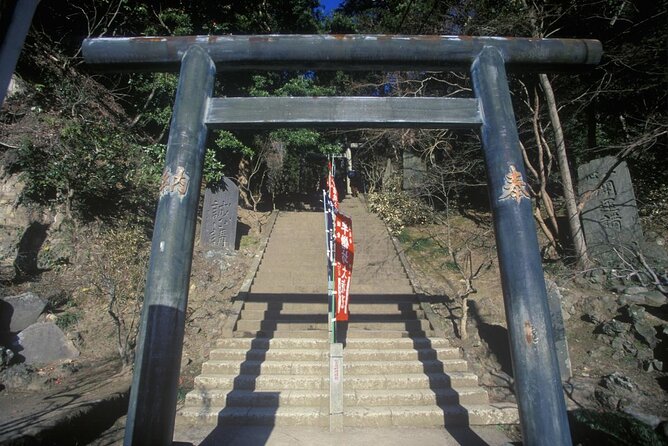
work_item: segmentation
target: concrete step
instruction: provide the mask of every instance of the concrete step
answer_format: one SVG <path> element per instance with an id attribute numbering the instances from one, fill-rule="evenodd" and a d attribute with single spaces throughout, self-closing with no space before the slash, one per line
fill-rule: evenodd
<path id="1" fill-rule="evenodd" d="M 339 335 L 340 341 L 345 343 L 353 339 L 381 339 L 385 340 L 403 338 L 413 338 L 432 337 L 437 334 L 432 330 L 425 331 L 421 330 L 412 331 L 398 330 L 379 330 L 359 329 L 351 328 L 344 334 Z M 329 334 L 327 330 L 295 330 L 268 330 L 246 331 L 235 331 L 232 337 L 239 338 L 284 338 L 305 337 L 311 339 L 328 339 Z"/>
<path id="2" fill-rule="evenodd" d="M 399 294 L 403 295 L 413 293 L 413 289 L 407 279 L 406 281 L 386 283 L 370 284 L 368 282 L 364 284 L 355 285 L 351 283 L 350 293 L 369 294 L 373 293 L 380 295 L 386 295 Z"/>
<path id="3" fill-rule="evenodd" d="M 403 361 L 399 360 L 391 361 L 362 361 L 358 360 L 344 361 L 344 376 L 355 375 L 371 375 L 388 373 L 397 374 L 428 373 L 466 372 L 468 369 L 466 360 L 459 358 L 453 358 L 453 359 L 412 361 L 410 360 Z"/>
<path id="4" fill-rule="evenodd" d="M 373 407 L 357 407 L 347 408 L 344 412 L 344 426 L 351 427 L 387 427 L 391 426 L 402 427 L 435 427 L 465 425 L 468 420 L 466 409 L 458 405 L 448 405 L 441 407 L 434 405 L 424 406 L 395 406 Z"/>
<path id="5" fill-rule="evenodd" d="M 327 330 L 328 326 L 327 322 L 311 322 L 309 318 L 303 321 L 288 322 L 268 320 L 249 320 L 241 319 L 237 321 L 236 331 L 277 331 L 308 330 Z M 353 330 L 406 331 L 410 332 L 431 330 L 431 326 L 428 320 L 413 319 L 409 320 L 390 322 L 349 322 L 348 334 Z"/>
<path id="6" fill-rule="evenodd" d="M 501 404 L 454 404 L 438 406 L 433 405 L 417 406 L 356 407 L 344 410 L 344 425 L 350 427 L 385 427 L 389 426 L 406 427 L 439 427 L 457 425 L 485 425 L 518 424 L 517 408 L 513 405 Z"/>
<path id="7" fill-rule="evenodd" d="M 291 317 L 312 317 L 318 320 L 324 316 L 326 321 L 328 307 L 326 304 L 306 304 L 308 305 L 294 306 L 290 309 L 249 309 L 244 306 L 240 317 L 244 319 L 257 320 L 280 320 Z M 385 320 L 402 319 L 402 320 L 424 318 L 424 311 L 416 305 L 412 308 L 403 310 L 391 305 L 385 306 L 375 306 L 365 305 L 363 309 L 361 304 L 356 306 L 350 305 L 350 321 L 377 319 L 384 318 Z"/>
<path id="8" fill-rule="evenodd" d="M 290 338 L 225 338 L 217 340 L 216 345 L 218 348 L 243 349 L 249 350 L 254 349 L 261 349 L 265 350 L 270 349 L 316 349 L 329 351 L 329 343 L 327 339 L 316 339 L 304 337 Z"/>
<path id="9" fill-rule="evenodd" d="M 316 323 L 328 321 L 328 315 L 326 311 L 321 313 L 309 312 L 261 311 L 243 309 L 240 314 L 240 319 L 245 320 L 266 321 L 280 323 Z M 378 314 L 351 312 L 349 316 L 349 323 L 391 322 L 403 322 L 411 320 L 424 320 L 424 312 L 420 310 L 417 312 L 403 312 L 395 310 L 393 313 L 387 312 Z"/>
<path id="10" fill-rule="evenodd" d="M 254 283 L 251 287 L 251 292 L 259 292 L 263 293 L 270 292 L 291 293 L 300 294 L 310 294 L 327 293 L 327 285 L 324 280 L 323 283 L 317 286 L 311 285 L 306 286 L 301 284 L 283 283 L 275 283 L 271 284 L 267 283 L 259 284 Z"/>
<path id="11" fill-rule="evenodd" d="M 361 349 L 386 350 L 407 349 L 416 349 L 414 350 L 424 349 L 445 348 L 450 346 L 449 342 L 443 338 L 411 337 L 399 337 L 395 338 L 384 339 L 380 338 L 358 338 L 348 339 L 344 351 L 344 355 L 350 352 L 357 351 Z"/>
<path id="12" fill-rule="evenodd" d="M 186 406 L 245 407 L 282 407 L 291 406 L 316 407 L 329 408 L 329 392 L 324 390 L 302 390 L 296 389 L 277 392 L 258 392 L 251 390 L 233 390 L 229 391 L 216 389 L 208 389 L 204 391 L 201 389 L 195 389 L 186 395 Z"/>
<path id="13" fill-rule="evenodd" d="M 248 360 L 242 361 L 225 359 L 227 360 L 210 360 L 202 364 L 202 374 L 235 374 L 258 375 L 264 374 L 283 375 L 312 375 L 328 373 L 329 367 L 327 360 L 318 360 L 314 361 L 300 360 Z M 344 362 L 344 375 L 370 375 L 387 373 L 388 371 L 401 374 L 424 373 L 462 372 L 467 371 L 467 362 L 462 359 L 411 361 L 357 361 Z"/>
<path id="14" fill-rule="evenodd" d="M 463 388 L 455 390 L 451 388 L 435 389 L 394 389 L 390 391 L 384 389 L 364 390 L 358 390 L 344 393 L 344 408 L 364 407 L 385 406 L 393 405 L 402 406 L 437 405 L 456 404 L 488 404 L 488 393 L 483 389 L 479 387 L 472 387 L 470 388 Z"/>
<path id="15" fill-rule="evenodd" d="M 205 374 L 203 373 L 194 379 L 195 388 L 202 389 L 212 389 L 272 391 L 277 392 L 296 389 L 309 390 L 313 389 L 320 390 L 324 390 L 328 389 L 328 377 L 317 375 L 300 375 L 297 380 L 293 375 L 242 375 L 232 374 L 228 375 L 216 374 Z"/>
<path id="16" fill-rule="evenodd" d="M 432 337 L 436 335 L 433 330 L 426 330 L 428 331 L 420 330 L 409 331 L 401 330 L 380 330 L 358 329 L 354 327 L 353 323 L 346 333 L 340 336 L 340 340 L 348 342 L 354 339 L 380 339 L 385 340 L 403 338 L 415 338 Z"/>
<path id="17" fill-rule="evenodd" d="M 390 426 L 403 427 L 436 427 L 466 425 L 474 426 L 500 424 L 518 424 L 517 407 L 502 405 L 478 404 L 453 404 L 438 406 L 431 405 L 421 406 L 364 407 L 353 407 L 345 410 L 343 424 L 350 427 L 386 427 Z"/>
<path id="18" fill-rule="evenodd" d="M 345 374 L 344 377 L 346 389 L 354 390 L 363 389 L 430 389 L 449 388 L 474 387 L 478 385 L 478 379 L 475 374 L 468 372 L 449 372 L 447 373 L 415 373 L 401 374 L 373 375 L 359 375 Z"/>
<path id="19" fill-rule="evenodd" d="M 326 289 L 324 292 L 312 294 L 297 294 L 286 292 L 251 292 L 245 299 L 245 307 L 250 308 L 250 303 L 257 304 L 268 304 L 285 306 L 295 304 L 303 304 L 328 303 L 328 297 Z M 400 294 L 395 293 L 389 294 L 372 293 L 350 293 L 351 305 L 363 304 L 368 305 L 418 304 L 418 297 L 411 292 Z M 252 308 L 255 309 L 260 309 L 265 307 Z"/>
<path id="20" fill-rule="evenodd" d="M 354 349 L 346 348 L 344 351 L 344 363 L 348 361 L 422 361 L 441 359 L 439 360 L 457 359 L 461 358 L 461 352 L 459 348 L 449 347 L 433 348 L 416 350 L 412 348 L 398 349 Z"/>
<path id="21" fill-rule="evenodd" d="M 267 349 L 243 349 L 219 348 L 210 351 L 209 359 L 215 361 L 227 360 L 246 361 L 285 361 L 289 360 L 298 361 L 327 361 L 329 357 L 329 353 L 328 349 L 307 349 L 285 348 L 281 349 L 277 348 Z"/>
<path id="22" fill-rule="evenodd" d="M 325 390 L 289 390 L 278 392 L 258 392 L 251 390 L 243 390 L 195 389 L 186 395 L 185 405 L 190 407 L 203 406 L 226 407 L 268 407 L 305 406 L 326 408 L 329 404 L 329 393 Z M 459 404 L 488 404 L 488 396 L 486 391 L 478 387 L 454 390 L 450 388 L 442 389 L 395 389 L 391 391 L 385 390 L 368 390 L 344 391 L 344 408 L 350 408 L 362 406 L 367 407 L 395 405 L 406 406 Z"/>
<path id="23" fill-rule="evenodd" d="M 210 407 L 206 408 L 186 407 L 180 411 L 180 416 L 199 422 L 211 424 L 216 423 L 220 426 L 260 425 L 273 426 L 319 426 L 324 427 L 328 425 L 328 408 L 321 410 L 315 407 Z"/>
<path id="24" fill-rule="evenodd" d="M 224 374 L 263 375 L 323 375 L 329 372 L 329 361 L 325 360 L 308 361 L 304 360 L 282 360 L 278 361 L 256 360 L 246 360 L 241 362 L 234 360 L 210 360 L 202 364 L 202 374 Z"/>
<path id="25" fill-rule="evenodd" d="M 221 349 L 243 349 L 247 350 L 256 349 L 268 350 L 289 349 L 298 349 L 305 350 L 312 349 L 329 351 L 329 343 L 326 338 L 322 339 L 305 337 L 288 337 L 284 338 L 224 338 L 217 341 L 216 346 Z M 431 338 L 421 337 L 397 337 L 393 338 L 349 338 L 344 349 L 344 355 L 357 351 L 370 350 L 379 350 L 383 351 L 405 349 L 410 350 L 437 349 L 451 347 L 447 339 L 436 337 Z"/>
<path id="26" fill-rule="evenodd" d="M 327 330 L 296 330 L 281 330 L 277 331 L 271 330 L 243 331 L 237 330 L 232 334 L 236 338 L 248 338 L 252 339 L 259 338 L 287 338 L 289 339 L 297 337 L 302 337 L 307 339 L 320 340 L 327 340 L 329 335 Z"/>

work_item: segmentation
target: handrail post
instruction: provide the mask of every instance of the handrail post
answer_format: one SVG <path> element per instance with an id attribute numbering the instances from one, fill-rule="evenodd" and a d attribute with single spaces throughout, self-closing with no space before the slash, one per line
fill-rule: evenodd
<path id="1" fill-rule="evenodd" d="M 206 52 L 198 46 L 192 46 L 185 52 L 182 61 L 166 154 L 166 163 L 162 177 L 149 265 L 125 434 L 124 445 L 171 445 L 174 427 L 178 384 L 196 221 L 207 133 L 205 115 L 213 89 L 215 66 Z"/>
<path id="2" fill-rule="evenodd" d="M 532 205 L 525 181 L 526 176 L 508 84 L 503 56 L 496 48 L 485 46 L 473 63 L 471 71 L 474 90 L 479 100 L 483 122 L 481 130 L 488 180 L 491 205 L 494 216 L 495 232 L 516 389 L 524 444 L 531 446 L 540 445 L 572 445 L 571 441 L 565 403 L 555 350 L 541 259 L 535 226 L 532 215 Z"/>

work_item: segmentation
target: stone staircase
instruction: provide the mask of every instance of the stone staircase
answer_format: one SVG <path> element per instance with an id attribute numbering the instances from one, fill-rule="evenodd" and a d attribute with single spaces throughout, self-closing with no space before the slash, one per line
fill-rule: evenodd
<path id="1" fill-rule="evenodd" d="M 185 405 L 178 415 L 182 420 L 201 421 L 226 425 L 278 425 L 327 426 L 329 422 L 329 376 L 324 218 L 321 212 L 286 213 L 279 214 L 257 274 L 241 311 L 232 337 L 220 339 L 195 381 L 195 389 L 187 395 Z M 350 301 L 350 321 L 341 333 L 344 340 L 344 426 L 368 427 L 387 426 L 441 427 L 448 425 L 517 423 L 516 406 L 504 404 L 490 405 L 486 391 L 479 387 L 477 377 L 469 371 L 459 349 L 450 347 L 448 341 L 436 334 L 420 305 L 383 223 L 367 212 L 362 201 L 350 198 L 341 205 L 342 211 L 352 217 L 356 250 Z"/>

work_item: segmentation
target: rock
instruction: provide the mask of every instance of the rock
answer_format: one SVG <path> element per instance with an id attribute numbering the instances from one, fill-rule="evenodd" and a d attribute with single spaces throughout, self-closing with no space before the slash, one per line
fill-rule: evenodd
<path id="1" fill-rule="evenodd" d="M 619 372 L 615 372 L 611 374 L 604 376 L 601 380 L 600 384 L 604 387 L 610 390 L 614 390 L 617 388 L 619 388 L 627 390 L 632 391 L 636 386 L 629 378 Z"/>
<path id="2" fill-rule="evenodd" d="M 68 340 L 62 330 L 52 322 L 33 324 L 18 334 L 18 351 L 19 355 L 23 356 L 26 364 L 41 364 L 77 358 L 79 353 L 70 340 Z"/>
<path id="3" fill-rule="evenodd" d="M 14 74 L 12 74 L 7 90 L 5 98 L 9 99 L 14 97 L 23 95 L 26 91 L 26 87 L 25 83 L 21 78 Z"/>
<path id="4" fill-rule="evenodd" d="M 624 293 L 630 295 L 636 295 L 649 292 L 649 289 L 643 286 L 629 286 L 624 289 Z"/>
<path id="5" fill-rule="evenodd" d="M 608 336 L 614 337 L 626 332 L 630 330 L 630 325 L 614 319 L 610 320 L 601 324 L 597 327 L 597 331 L 604 334 Z"/>
<path id="6" fill-rule="evenodd" d="M 634 330 L 638 338 L 639 339 L 653 349 L 658 345 L 658 340 L 656 336 L 656 331 L 652 325 L 645 321 L 646 322 L 638 322 L 633 325 Z"/>
<path id="7" fill-rule="evenodd" d="M 5 297 L 0 302 L 0 332 L 18 332 L 35 323 L 46 306 L 46 302 L 38 296 L 31 292 L 27 292 L 20 295 Z"/>
<path id="8" fill-rule="evenodd" d="M 641 369 L 647 372 L 657 371 L 661 372 L 663 369 L 663 362 L 659 360 L 655 359 L 646 359 L 641 362 L 642 365 Z"/>
<path id="9" fill-rule="evenodd" d="M 646 312 L 645 308 L 639 306 L 634 304 L 630 304 L 625 306 L 621 309 L 621 313 L 628 318 L 634 323 L 640 322 L 646 320 Z"/>
<path id="10" fill-rule="evenodd" d="M 620 296 L 618 300 L 619 305 L 623 306 L 631 304 L 639 305 L 643 305 L 646 303 L 646 299 L 645 295 L 641 294 L 637 295 L 631 295 L 625 294 Z"/>
<path id="11" fill-rule="evenodd" d="M 610 391 L 603 389 L 599 388 L 595 390 L 594 395 L 595 400 L 599 403 L 599 405 L 608 410 L 616 410 L 620 402 L 620 398 Z"/>
<path id="12" fill-rule="evenodd" d="M 650 306 L 657 307 L 661 306 L 668 303 L 668 298 L 664 294 L 657 290 L 644 293 L 645 304 Z"/>

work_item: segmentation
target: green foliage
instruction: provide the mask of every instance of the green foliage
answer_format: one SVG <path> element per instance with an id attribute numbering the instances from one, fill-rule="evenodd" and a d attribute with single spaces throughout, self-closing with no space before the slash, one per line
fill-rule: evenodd
<path id="1" fill-rule="evenodd" d="M 216 149 L 222 151 L 228 151 L 240 153 L 251 158 L 255 153 L 254 149 L 248 146 L 242 142 L 232 133 L 228 131 L 219 131 L 215 140 Z"/>
<path id="2" fill-rule="evenodd" d="M 133 74 L 128 81 L 128 86 L 133 90 L 133 97 L 138 99 L 131 105 L 135 110 L 138 128 L 151 132 L 161 132 L 164 134 L 169 125 L 171 117 L 174 99 L 178 82 L 178 76 L 173 73 L 155 73 L 151 74 Z"/>
<path id="3" fill-rule="evenodd" d="M 75 310 L 64 312 L 56 317 L 56 324 L 61 330 L 66 331 L 72 327 L 80 320 L 82 316 L 80 312 Z"/>
<path id="4" fill-rule="evenodd" d="M 388 226 L 392 234 L 396 235 L 400 234 L 402 230 L 408 226 L 422 225 L 434 221 L 434 215 L 432 209 L 426 205 L 417 198 L 402 191 L 400 192 L 372 193 L 367 195 L 369 209 L 380 217 Z"/>
<path id="5" fill-rule="evenodd" d="M 105 121 L 90 121 L 79 119 L 70 119 L 54 123 L 54 127 L 61 129 L 56 145 L 50 146 L 39 146 L 30 141 L 25 141 L 18 150 L 18 164 L 21 169 L 26 186 L 24 196 L 30 200 L 45 204 L 51 202 L 64 203 L 71 209 L 78 211 L 83 216 L 89 216 L 101 211 L 105 207 L 111 208 L 116 207 L 118 212 L 127 206 L 143 205 L 147 197 L 135 195 L 139 191 L 144 191 L 151 186 L 149 177 L 140 173 L 148 161 L 145 157 L 141 146 L 122 130 Z"/>

